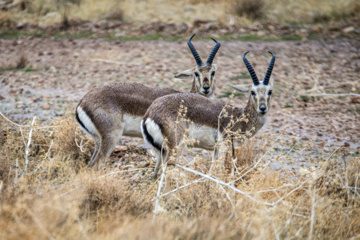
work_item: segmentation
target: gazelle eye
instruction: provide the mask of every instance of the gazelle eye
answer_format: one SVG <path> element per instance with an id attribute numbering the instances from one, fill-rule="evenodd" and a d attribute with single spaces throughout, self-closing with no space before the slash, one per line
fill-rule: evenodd
<path id="1" fill-rule="evenodd" d="M 198 78 L 199 78 L 199 75 L 196 71 L 195 73 L 195 77 Z"/>
<path id="2" fill-rule="evenodd" d="M 212 72 L 211 75 L 211 77 L 214 77 L 215 73 L 216 72 Z"/>
<path id="3" fill-rule="evenodd" d="M 268 93 L 269 97 L 272 93 L 272 90 L 271 89 Z"/>
<path id="4" fill-rule="evenodd" d="M 257 94 L 253 91 L 251 91 L 251 95 L 254 96 Z"/>

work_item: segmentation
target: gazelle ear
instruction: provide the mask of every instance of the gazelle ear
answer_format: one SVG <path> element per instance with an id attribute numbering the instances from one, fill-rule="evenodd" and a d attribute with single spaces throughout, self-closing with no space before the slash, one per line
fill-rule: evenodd
<path id="1" fill-rule="evenodd" d="M 215 71 L 217 70 L 217 64 L 212 64 L 212 70 Z"/>
<path id="2" fill-rule="evenodd" d="M 274 78 L 271 76 L 270 79 L 269 84 L 272 88 L 273 86 Z"/>
<path id="3" fill-rule="evenodd" d="M 187 69 L 187 70 L 180 72 L 176 74 L 175 73 L 175 78 L 186 79 L 193 78 L 194 70 L 195 69 Z"/>
<path id="4" fill-rule="evenodd" d="M 229 86 L 236 90 L 240 92 L 244 92 L 245 93 L 250 91 L 252 85 L 231 85 Z"/>

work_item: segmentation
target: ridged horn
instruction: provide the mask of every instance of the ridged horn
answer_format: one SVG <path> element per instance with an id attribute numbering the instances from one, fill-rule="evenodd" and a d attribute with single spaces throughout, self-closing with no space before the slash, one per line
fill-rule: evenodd
<path id="1" fill-rule="evenodd" d="M 255 86 L 258 85 L 259 85 L 259 81 L 254 70 L 252 66 L 246 58 L 246 54 L 250 51 L 246 52 L 243 56 L 243 60 L 250 74 L 252 79 Z"/>
<path id="2" fill-rule="evenodd" d="M 216 39 L 211 38 L 216 44 L 213 49 L 208 58 L 206 63 L 209 65 L 212 65 L 213 60 L 215 56 L 221 45 L 220 43 L 215 40 Z"/>
<path id="3" fill-rule="evenodd" d="M 188 41 L 188 45 L 195 59 L 198 66 L 202 66 L 203 64 L 203 63 L 200 57 L 195 48 L 191 42 L 192 38 L 196 35 L 195 34 L 191 36 Z"/>
<path id="4" fill-rule="evenodd" d="M 264 79 L 263 82 L 264 85 L 268 85 L 269 83 L 270 77 L 274 66 L 275 60 L 275 56 L 272 52 L 268 51 L 272 56 L 272 58 L 269 65 Z"/>

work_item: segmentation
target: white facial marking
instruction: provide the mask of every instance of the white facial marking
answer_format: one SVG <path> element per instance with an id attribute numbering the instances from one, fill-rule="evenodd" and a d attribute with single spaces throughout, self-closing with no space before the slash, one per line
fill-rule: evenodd
<path id="1" fill-rule="evenodd" d="M 263 85 L 263 83 L 261 81 L 260 84 L 255 86 L 254 84 L 252 87 L 251 92 L 254 92 L 255 94 L 255 95 L 250 94 L 252 95 L 252 99 L 257 112 L 262 114 L 266 114 L 268 112 L 269 108 L 269 103 L 270 97 L 268 94 L 269 90 L 270 90 L 273 88 L 269 85 Z M 266 109 L 265 111 L 261 111 L 260 108 L 261 103 L 265 104 Z"/>
<path id="2" fill-rule="evenodd" d="M 89 134 L 89 131 L 91 135 L 95 137 L 99 137 L 100 135 L 98 131 L 93 123 L 90 118 L 81 107 L 82 106 L 78 106 L 77 109 L 78 116 L 81 121 L 86 128 L 85 130 L 80 124 L 79 124 L 81 128 L 85 133 Z"/>

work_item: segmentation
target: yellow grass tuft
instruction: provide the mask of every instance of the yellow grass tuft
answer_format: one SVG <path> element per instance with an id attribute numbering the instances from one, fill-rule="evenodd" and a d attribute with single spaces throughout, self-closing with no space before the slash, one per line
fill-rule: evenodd
<path id="1" fill-rule="evenodd" d="M 143 1 L 121 0 L 123 1 L 109 0 L 104 0 L 100 1 L 92 0 L 74 0 L 70 1 L 60 0 L 39 0 L 27 1 L 23 0 L 15 2 L 17 3 L 0 17 L 0 25 L 5 26 L 12 22 L 21 23 L 30 22 L 45 25 L 60 23 L 67 19 L 77 19 L 88 20 L 94 22 L 104 19 L 117 20 L 136 23 L 146 23 L 159 21 L 180 23 L 184 22 L 191 23 L 199 19 L 209 21 L 219 21 L 226 24 L 233 23 L 244 25 L 252 24 L 255 21 L 263 21 L 275 23 L 312 23 L 334 21 L 339 21 L 350 17 L 359 16 L 360 12 L 360 5 L 358 0 L 306 0 L 302 1 L 292 0 L 287 1 L 277 0 L 271 0 L 267 1 L 261 0 L 227 0 L 223 1 L 203 0 L 181 1 L 165 1 L 159 0 Z"/>
<path id="2" fill-rule="evenodd" d="M 236 152 L 238 168 L 232 179 L 228 170 L 219 161 L 219 168 L 209 173 L 210 161 L 203 161 L 201 156 L 195 159 L 198 163 L 191 163 L 189 167 L 231 184 L 245 194 L 236 193 L 226 186 L 206 179 L 176 166 L 168 166 L 161 194 L 173 191 L 173 193 L 160 197 L 158 210 L 154 220 L 154 209 L 159 180 L 154 182 L 151 178 L 152 169 L 137 168 L 118 171 L 110 167 L 100 171 L 90 170 L 84 163 L 90 156 L 92 145 L 80 132 L 72 117 L 66 117 L 48 125 L 35 120 L 32 136 L 29 155 L 30 164 L 24 177 L 19 176 L 24 167 L 25 144 L 28 140 L 30 124 L 17 126 L 1 120 L 1 130 L 0 174 L 2 181 L 0 195 L 0 238 L 9 239 L 25 238 L 30 239 L 56 238 L 81 239 L 112 239 L 116 238 L 137 239 L 230 239 L 307 238 L 316 239 L 339 238 L 343 239 L 360 236 L 360 192 L 358 188 L 359 182 L 360 163 L 356 157 L 347 156 L 345 152 L 340 150 L 322 164 L 296 172 L 284 170 L 278 173 L 267 166 L 269 162 L 276 161 L 277 157 L 271 150 L 275 139 L 265 138 L 261 141 L 246 141 Z M 287 158 L 287 154 L 282 154 L 282 158 Z M 270 202 L 273 206 L 265 205 Z"/>

